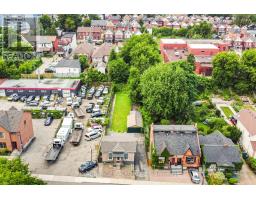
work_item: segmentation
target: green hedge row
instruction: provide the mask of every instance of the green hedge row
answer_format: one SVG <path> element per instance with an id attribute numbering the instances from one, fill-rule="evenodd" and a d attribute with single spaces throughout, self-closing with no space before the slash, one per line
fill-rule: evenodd
<path id="1" fill-rule="evenodd" d="M 31 110 L 32 118 L 37 119 L 46 118 L 46 116 L 51 116 L 55 119 L 59 119 L 62 118 L 63 114 L 64 116 L 64 112 L 63 111 L 53 110 Z"/>

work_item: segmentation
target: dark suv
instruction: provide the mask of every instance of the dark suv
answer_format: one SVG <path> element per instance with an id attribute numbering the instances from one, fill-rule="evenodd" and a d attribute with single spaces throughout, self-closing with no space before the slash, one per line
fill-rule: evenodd
<path id="1" fill-rule="evenodd" d="M 89 103 L 89 104 L 86 109 L 87 114 L 88 113 L 92 113 L 93 109 L 95 105 L 94 103 Z"/>

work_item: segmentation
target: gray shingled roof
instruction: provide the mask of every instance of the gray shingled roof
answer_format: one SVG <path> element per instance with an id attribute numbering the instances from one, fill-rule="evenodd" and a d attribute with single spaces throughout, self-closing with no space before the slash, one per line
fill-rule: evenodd
<path id="1" fill-rule="evenodd" d="M 156 150 L 158 155 L 162 155 L 161 154 L 165 148 L 168 150 L 171 155 L 182 155 L 189 149 L 191 150 L 193 155 L 200 155 L 200 150 L 198 137 L 196 129 L 193 125 L 153 125 L 154 133 L 154 142 Z"/>
<path id="2" fill-rule="evenodd" d="M 241 159 L 240 152 L 238 147 L 234 145 L 233 146 L 209 145 L 204 145 L 202 148 L 203 153 L 204 157 L 206 163 L 215 163 L 219 166 L 228 166 L 233 167 L 234 165 L 232 164 L 236 163 L 240 163 L 241 161 Z"/>
<path id="3" fill-rule="evenodd" d="M 104 136 L 102 140 L 101 147 L 101 152 L 103 153 L 114 152 L 118 152 L 122 151 L 127 152 L 131 152 L 135 153 L 136 151 L 137 143 L 137 139 L 133 136 L 129 134 L 114 134 L 112 135 Z"/>
<path id="4" fill-rule="evenodd" d="M 77 60 L 73 60 L 63 59 L 61 61 L 57 63 L 58 64 L 53 67 L 57 68 L 61 68 L 65 67 L 70 68 L 79 68 L 80 70 L 81 66 L 80 63 L 78 59 Z"/>
<path id="5" fill-rule="evenodd" d="M 23 115 L 23 111 L 18 111 L 16 108 L 12 107 L 7 111 L 0 111 L 0 126 L 6 129 L 7 131 L 12 132 L 18 132 L 19 130 L 20 121 Z"/>
<path id="6" fill-rule="evenodd" d="M 204 136 L 203 135 L 199 135 L 200 146 L 201 145 L 205 145 L 209 144 L 214 145 L 234 145 L 234 144 L 231 139 L 230 139 L 226 137 L 220 132 L 217 130 L 212 133 L 208 135 Z"/>
<path id="7" fill-rule="evenodd" d="M 225 137 L 222 133 L 218 131 L 214 131 L 214 132 L 206 136 L 199 136 L 200 144 L 201 145 L 203 145 L 202 149 L 204 158 L 206 163 L 215 163 L 219 166 L 226 166 L 233 167 L 235 162 L 236 163 L 240 163 L 241 161 L 240 151 L 237 145 L 234 144 L 231 139 Z"/>

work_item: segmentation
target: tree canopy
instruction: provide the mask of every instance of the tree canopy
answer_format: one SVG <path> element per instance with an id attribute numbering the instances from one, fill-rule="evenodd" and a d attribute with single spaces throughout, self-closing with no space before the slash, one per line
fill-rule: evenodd
<path id="1" fill-rule="evenodd" d="M 213 80 L 214 84 L 220 88 L 229 88 L 235 91 L 240 94 L 248 93 L 252 93 L 256 88 L 256 49 L 251 49 L 243 52 L 241 57 L 234 52 L 222 52 L 216 55 L 213 61 Z"/>
<path id="2" fill-rule="evenodd" d="M 196 87 L 195 83 L 189 80 L 190 78 L 189 72 L 185 71 L 180 65 L 182 64 L 178 62 L 177 63 L 165 64 L 159 64 L 156 66 L 150 68 L 144 72 L 141 78 L 141 87 L 142 101 L 145 109 L 149 111 L 151 115 L 156 117 L 158 119 L 164 118 L 165 119 L 184 120 L 188 119 L 189 112 L 191 107 L 191 104 L 195 97 L 195 93 L 194 92 Z"/>
<path id="3" fill-rule="evenodd" d="M 19 158 L 9 160 L 5 158 L 0 158 L 0 185 L 40 185 L 45 184 L 43 181 L 37 178 L 32 176 L 30 172 L 29 173 L 28 165 L 23 163 Z"/>
<path id="4" fill-rule="evenodd" d="M 118 59 L 111 60 L 108 64 L 108 69 L 109 79 L 115 83 L 126 83 L 128 79 L 129 75 L 129 67 L 124 61 L 122 58 L 116 58 Z"/>

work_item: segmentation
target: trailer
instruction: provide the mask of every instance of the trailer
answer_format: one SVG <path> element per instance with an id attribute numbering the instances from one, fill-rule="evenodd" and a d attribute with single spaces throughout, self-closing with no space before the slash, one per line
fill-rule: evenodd
<path id="1" fill-rule="evenodd" d="M 56 140 L 55 138 L 50 149 L 47 153 L 45 157 L 45 160 L 49 162 L 53 162 L 56 161 L 63 147 L 65 142 L 63 140 L 59 139 L 56 138 Z"/>
<path id="2" fill-rule="evenodd" d="M 71 136 L 70 143 L 74 145 L 75 146 L 79 145 L 80 142 L 83 134 L 84 128 L 83 124 L 80 122 L 76 122 L 78 123 L 75 123 L 73 132 Z"/>
<path id="3" fill-rule="evenodd" d="M 77 117 L 79 118 L 83 118 L 85 115 L 85 114 L 81 108 L 77 108 L 75 109 L 74 110 L 74 111 Z"/>

